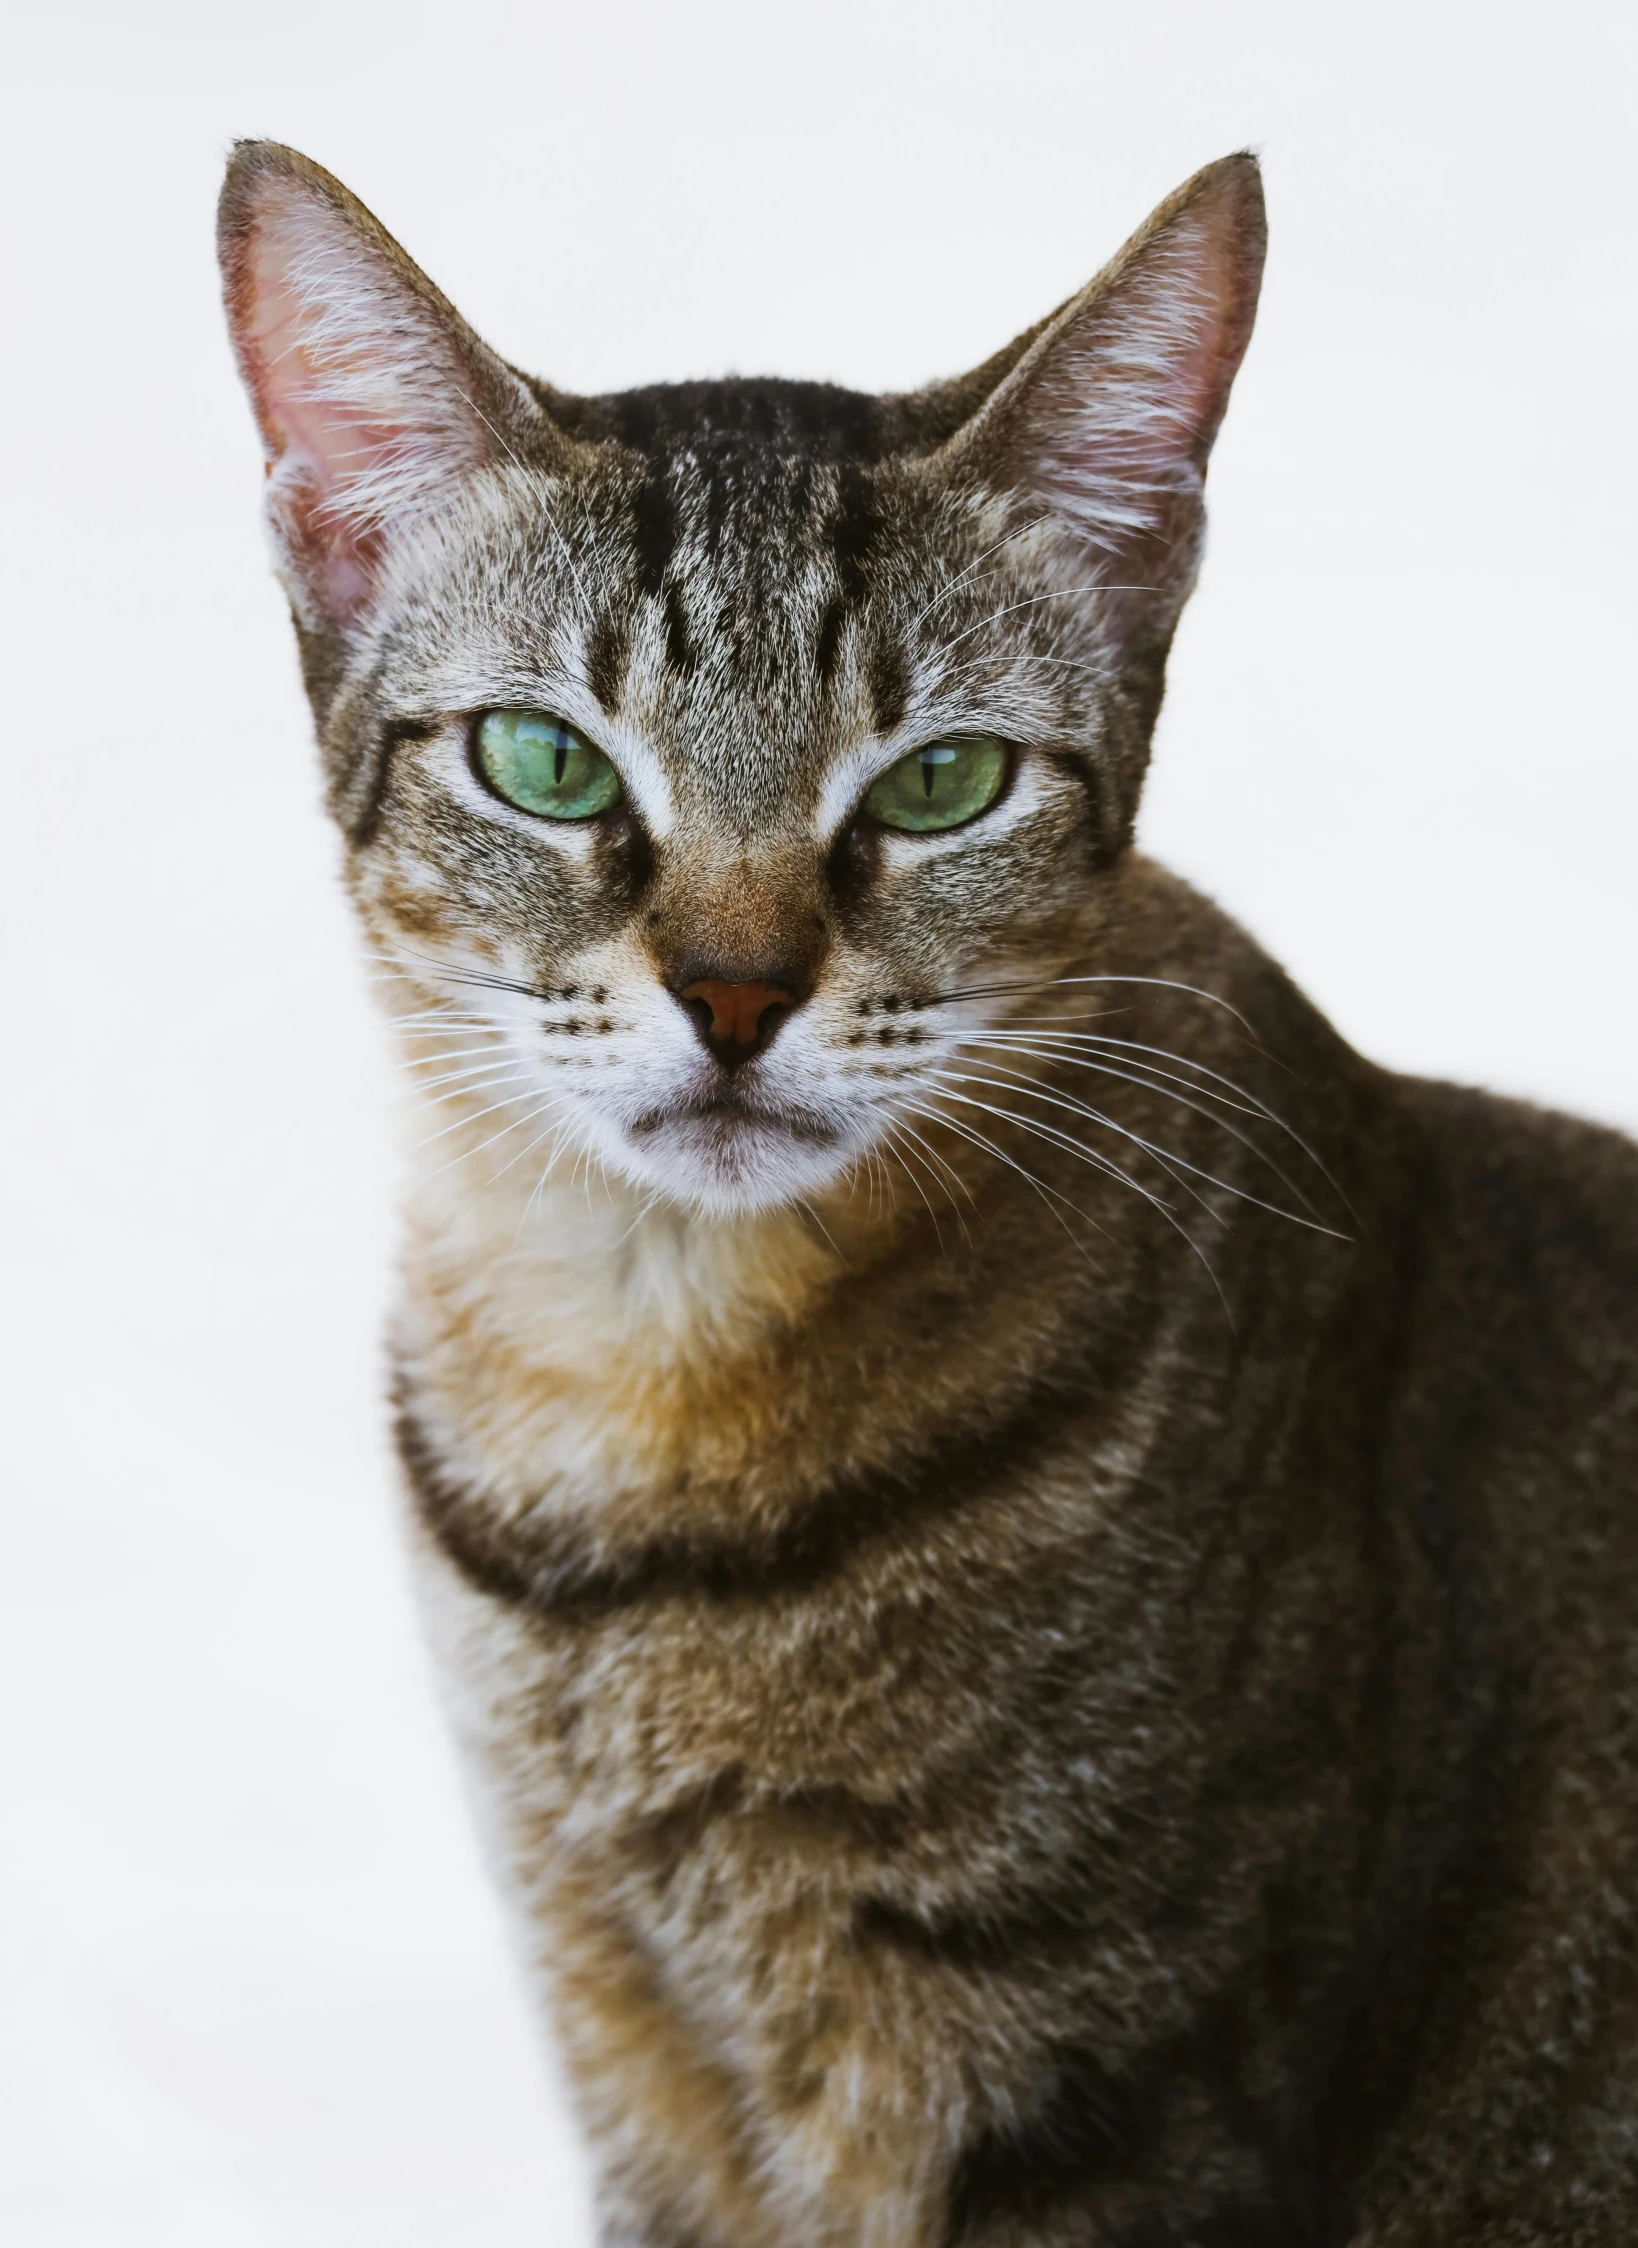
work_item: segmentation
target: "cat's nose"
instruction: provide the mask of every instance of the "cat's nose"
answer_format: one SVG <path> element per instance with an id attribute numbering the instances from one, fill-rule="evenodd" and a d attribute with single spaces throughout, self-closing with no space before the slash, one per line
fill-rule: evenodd
<path id="1" fill-rule="evenodd" d="M 791 988 L 771 981 L 733 981 L 707 975 L 690 982 L 676 993 L 709 1051 L 726 1067 L 732 1068 L 766 1050 L 780 1026 L 798 1002 Z"/>

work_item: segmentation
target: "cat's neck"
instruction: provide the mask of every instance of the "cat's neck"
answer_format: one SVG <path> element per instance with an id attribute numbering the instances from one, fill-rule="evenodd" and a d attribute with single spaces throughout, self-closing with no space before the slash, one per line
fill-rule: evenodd
<path id="1" fill-rule="evenodd" d="M 800 1481 L 817 1490 L 843 1459 L 903 1456 L 1009 1396 L 1073 1348 L 1093 1358 L 1173 1317 L 1202 1325 L 1197 1357 L 1215 1358 L 1280 1267 L 1293 1287 L 1315 1259 L 1343 1252 L 1335 1192 L 1303 1147 L 1334 1144 L 1357 1064 L 1265 959 L 1207 903 L 1140 861 L 1131 869 L 1123 972 L 1094 986 L 1116 1039 L 1043 1047 L 1039 1029 L 1005 1053 L 943 1134 L 927 1123 L 928 1184 L 913 1191 L 912 1174 L 849 1178 L 812 1203 L 727 1218 L 692 1213 L 562 1153 L 544 1169 L 497 1158 L 487 1096 L 473 1095 L 471 1123 L 442 1124 L 408 1194 L 401 1346 L 444 1455 L 508 1506 L 613 1517 L 627 1504 L 767 1507 Z M 1008 1095 L 1025 1057 L 1042 1079 L 1034 1105 Z M 1270 1084 L 1277 1114 L 1243 1088 Z M 1277 1072 L 1251 1036 L 1248 1002 Z M 1330 1088 L 1318 1107 L 1304 1084 Z"/>
<path id="2" fill-rule="evenodd" d="M 610 1174 L 588 1170 L 564 1156 L 542 1174 L 422 1178 L 412 1182 L 407 1198 L 409 1270 L 413 1281 L 480 1290 L 489 1316 L 526 1339 L 531 1354 L 597 1382 L 615 1360 L 635 1351 L 651 1366 L 733 1353 L 774 1325 L 790 1325 L 857 1255 L 870 1256 L 880 1225 L 861 1225 L 845 1194 L 826 1209 L 788 1207 L 726 1218 L 690 1212 Z"/>
<path id="3" fill-rule="evenodd" d="M 891 1250 L 891 1219 L 843 1193 L 828 1210 L 783 1209 L 725 1219 L 694 1214 L 564 1161 L 542 1179 L 443 1174 L 414 1181 L 407 1198 L 400 1346 L 414 1361 L 422 1397 L 449 1401 L 451 1442 L 474 1446 L 473 1472 L 530 1507 L 549 1483 L 565 1511 L 603 1510 L 612 1491 L 639 1494 L 698 1470 L 726 1443 L 753 1455 L 766 1438 L 757 1406 L 770 1400 L 774 1374 L 842 1279 Z"/>

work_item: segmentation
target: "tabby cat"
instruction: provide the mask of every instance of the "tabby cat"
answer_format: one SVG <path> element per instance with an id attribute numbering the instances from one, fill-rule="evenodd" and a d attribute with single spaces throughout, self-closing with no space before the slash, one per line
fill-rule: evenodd
<path id="1" fill-rule="evenodd" d="M 1265 242 L 1258 167 L 1233 155 L 1185 184 L 1088 288 L 971 374 L 902 396 L 739 378 L 573 397 L 499 360 L 343 186 L 295 152 L 252 142 L 232 156 L 219 224 L 229 319 L 267 454 L 267 506 L 356 905 L 419 1112 L 394 1339 L 397 1429 L 435 1658 L 532 1978 L 560 2036 L 595 2159 L 608 2248 L 1222 2248 L 1624 2242 L 1638 2236 L 1638 1149 L 1609 1131 L 1361 1061 L 1238 927 L 1131 845 L 1172 631 L 1198 566 L 1206 460 L 1252 326 Z"/>

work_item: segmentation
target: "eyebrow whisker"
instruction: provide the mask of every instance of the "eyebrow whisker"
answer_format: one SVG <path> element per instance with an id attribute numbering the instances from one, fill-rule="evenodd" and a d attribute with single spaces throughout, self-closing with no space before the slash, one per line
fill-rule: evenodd
<path id="1" fill-rule="evenodd" d="M 1100 582 L 1089 586 L 1067 587 L 1040 593 L 1006 605 L 940 645 L 937 653 L 947 654 L 975 633 L 1011 614 L 1058 598 L 1087 597 L 1117 592 L 1157 592 L 1162 590 L 1153 586 L 1108 584 Z"/>
<path id="2" fill-rule="evenodd" d="M 1049 519 L 1051 510 L 1043 510 L 1041 514 L 1011 529 L 981 552 L 970 565 L 947 584 L 920 610 L 905 629 L 906 639 L 912 634 L 931 611 L 969 580 L 984 562 L 1006 545 Z"/>

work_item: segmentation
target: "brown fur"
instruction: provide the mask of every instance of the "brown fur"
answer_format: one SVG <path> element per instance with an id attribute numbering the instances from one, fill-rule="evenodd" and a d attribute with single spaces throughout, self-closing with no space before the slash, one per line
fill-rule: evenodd
<path id="1" fill-rule="evenodd" d="M 885 402 L 804 386 L 719 385 L 577 402 L 502 369 L 337 186 L 286 150 L 238 154 L 223 206 L 231 315 L 277 475 L 274 509 L 359 907 L 437 1144 L 415 1162 L 396 1341 L 398 1430 L 439 1674 L 595 2150 L 609 2248 L 1387 2248 L 1624 2243 L 1638 2223 L 1638 1149 L 1590 1125 L 1377 1070 L 1351 1053 L 1247 936 L 1128 844 L 1167 645 L 1199 551 L 1199 478 L 1250 324 L 1263 237 L 1254 168 L 1235 158 L 1182 189 L 1093 288 L 964 382 Z M 260 335 L 275 230 L 334 225 L 422 342 L 373 423 L 435 458 L 425 368 L 467 369 L 501 443 L 376 522 L 343 470 L 323 506 Z M 632 801 L 583 839 L 483 806 L 461 758 L 470 711 L 577 690 L 626 770 Z M 954 847 L 917 851 L 824 795 L 847 761 L 965 725 L 1013 731 L 1013 793 Z M 788 1088 L 778 1189 L 684 1011 L 693 980 L 780 986 L 798 1005 L 734 1084 Z M 1177 303 L 1191 308 L 1170 422 L 1119 406 L 1173 345 Z M 647 1083 L 660 1049 L 729 1111 L 686 1124 Z"/>

